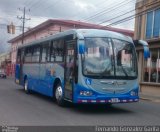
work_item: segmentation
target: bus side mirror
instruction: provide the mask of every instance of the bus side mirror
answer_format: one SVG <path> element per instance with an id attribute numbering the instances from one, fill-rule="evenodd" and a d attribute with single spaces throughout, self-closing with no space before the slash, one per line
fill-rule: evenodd
<path id="1" fill-rule="evenodd" d="M 79 47 L 79 54 L 84 54 L 85 52 L 85 46 L 82 44 L 80 44 Z"/>
<path id="2" fill-rule="evenodd" d="M 150 58 L 150 54 L 148 46 L 144 46 L 144 57 L 145 59 Z"/>
<path id="3" fill-rule="evenodd" d="M 135 47 L 139 45 L 142 45 L 144 50 L 144 58 L 146 59 L 150 57 L 150 53 L 149 49 L 148 44 L 146 41 L 142 40 L 134 40 Z"/>

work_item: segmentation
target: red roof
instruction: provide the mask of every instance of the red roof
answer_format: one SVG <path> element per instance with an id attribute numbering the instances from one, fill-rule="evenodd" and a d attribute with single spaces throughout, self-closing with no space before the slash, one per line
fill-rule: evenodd
<path id="1" fill-rule="evenodd" d="M 79 21 L 69 20 L 52 19 L 51 19 L 50 19 L 46 21 L 33 28 L 32 28 L 26 32 L 25 31 L 24 36 L 26 36 L 33 33 L 33 32 L 38 31 L 45 27 L 46 26 L 52 25 L 55 24 L 62 25 L 66 25 L 71 26 L 76 29 L 81 28 L 87 28 L 100 29 L 113 31 L 121 33 L 129 36 L 132 37 L 134 36 L 134 32 L 130 30 L 120 29 L 118 28 L 108 27 L 100 25 L 88 23 Z M 22 35 L 22 34 L 8 41 L 10 43 L 14 43 L 12 42 L 19 40 L 17 39 L 21 39 Z"/>

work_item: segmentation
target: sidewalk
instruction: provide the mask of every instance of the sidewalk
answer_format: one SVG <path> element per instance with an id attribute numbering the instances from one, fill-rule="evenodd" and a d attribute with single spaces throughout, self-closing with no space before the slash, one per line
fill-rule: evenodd
<path id="1" fill-rule="evenodd" d="M 151 101 L 154 102 L 159 102 L 160 104 L 160 96 L 155 95 L 151 95 L 144 93 L 139 93 L 140 99 L 145 100 Z"/>

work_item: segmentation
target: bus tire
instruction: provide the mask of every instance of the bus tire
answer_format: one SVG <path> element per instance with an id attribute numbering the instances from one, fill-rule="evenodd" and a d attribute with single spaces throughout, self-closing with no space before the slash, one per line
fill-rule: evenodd
<path id="1" fill-rule="evenodd" d="M 65 106 L 65 102 L 63 94 L 63 89 L 60 83 L 58 83 L 55 88 L 55 97 L 56 101 L 59 106 Z"/>
<path id="2" fill-rule="evenodd" d="M 30 92 L 28 88 L 28 81 L 27 77 L 24 81 L 24 90 L 26 94 L 29 94 Z"/>

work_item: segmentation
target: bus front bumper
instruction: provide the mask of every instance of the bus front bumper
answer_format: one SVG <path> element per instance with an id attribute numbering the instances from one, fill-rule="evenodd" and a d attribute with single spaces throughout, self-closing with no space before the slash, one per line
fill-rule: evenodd
<path id="1" fill-rule="evenodd" d="M 133 96 L 135 97 L 128 96 L 130 97 L 82 97 L 84 98 L 80 97 L 78 98 L 73 102 L 78 103 L 98 103 L 96 104 L 105 103 L 111 104 L 114 103 L 127 103 L 138 102 L 139 101 L 139 97 L 137 96 Z"/>

